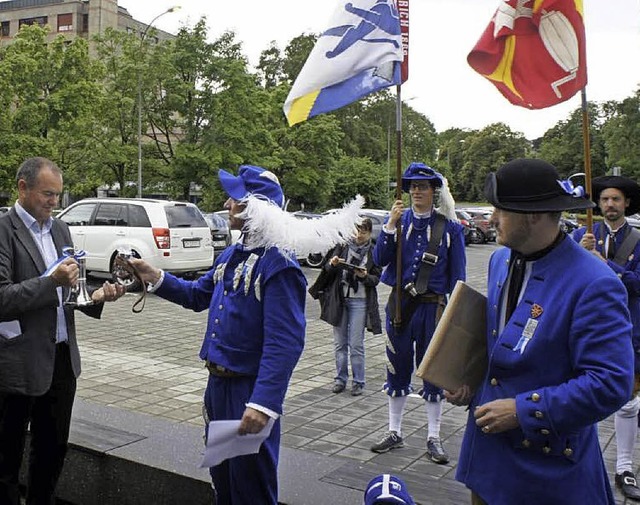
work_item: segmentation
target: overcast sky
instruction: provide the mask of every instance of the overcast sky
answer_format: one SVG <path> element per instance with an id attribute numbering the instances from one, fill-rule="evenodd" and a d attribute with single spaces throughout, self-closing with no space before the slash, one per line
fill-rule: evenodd
<path id="1" fill-rule="evenodd" d="M 402 90 L 402 97 L 415 109 L 426 115 L 440 132 L 450 127 L 479 129 L 494 122 L 504 122 L 530 139 L 539 137 L 559 120 L 566 119 L 572 110 L 580 106 L 579 94 L 563 104 L 535 112 L 511 105 L 491 84 L 468 66 L 466 57 L 489 22 L 500 0 L 410 0 L 410 75 Z M 329 19 L 338 4 L 338 0 L 238 0 L 209 2 L 201 0 L 119 0 L 119 4 L 124 7 L 139 21 L 148 22 L 171 6 L 180 4 L 181 10 L 163 16 L 153 25 L 173 33 L 182 25 L 193 26 L 201 16 L 206 16 L 210 38 L 214 39 L 227 29 L 235 31 L 251 64 L 257 64 L 260 52 L 274 39 L 282 50 L 291 39 L 303 33 L 318 33 L 327 28 Z M 619 100 L 632 95 L 640 84 L 640 0 L 584 0 L 587 37 L 588 86 L 587 97 L 590 101 Z"/>

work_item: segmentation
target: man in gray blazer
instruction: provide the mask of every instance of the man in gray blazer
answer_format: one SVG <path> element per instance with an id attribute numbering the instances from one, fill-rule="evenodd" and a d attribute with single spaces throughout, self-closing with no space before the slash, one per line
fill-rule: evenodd
<path id="1" fill-rule="evenodd" d="M 31 446 L 28 469 L 27 492 L 27 505 L 53 505 L 56 485 L 62 469 L 66 451 L 77 376 L 81 373 L 73 310 L 63 304 L 69 288 L 76 284 L 79 272 L 77 262 L 71 257 L 62 261 L 53 269 L 47 269 L 60 258 L 64 247 L 73 245 L 69 230 L 65 223 L 52 217 L 52 211 L 57 206 L 63 183 L 61 171 L 53 162 L 44 158 L 29 158 L 21 165 L 16 176 L 19 196 L 14 208 L 0 217 L 0 505 L 20 505 L 18 478 L 24 449 L 27 426 L 30 422 Z M 90 296 L 95 303 L 81 310 L 89 315 L 99 319 L 105 301 L 113 301 L 124 294 L 124 287 L 106 282 Z"/>

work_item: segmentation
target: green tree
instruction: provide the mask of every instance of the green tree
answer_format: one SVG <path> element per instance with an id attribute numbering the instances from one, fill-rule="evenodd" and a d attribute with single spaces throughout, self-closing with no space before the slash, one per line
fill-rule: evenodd
<path id="1" fill-rule="evenodd" d="M 100 92 L 98 67 L 90 60 L 86 41 L 79 38 L 68 44 L 62 36 L 47 43 L 47 30 L 38 26 L 24 26 L 11 44 L 0 49 L 0 143 L 4 154 L 0 162 L 0 184 L 5 188 L 13 188 L 16 167 L 26 158 L 32 156 L 46 156 L 56 161 L 65 171 L 66 186 L 70 189 L 95 183 L 85 165 L 91 154 L 92 146 L 84 131 L 92 124 L 94 99 Z"/>
<path id="2" fill-rule="evenodd" d="M 582 110 L 578 108 L 572 112 L 567 120 L 561 121 L 545 133 L 539 145 L 538 156 L 554 165 L 562 177 L 566 177 L 575 173 L 584 172 L 584 148 Z M 598 105 L 589 102 L 588 107 L 592 173 L 594 177 L 605 173 L 607 169 L 605 159 L 605 146 L 600 127 L 600 111 Z"/>
<path id="3" fill-rule="evenodd" d="M 494 123 L 479 131 L 471 133 L 464 138 L 463 149 L 463 165 L 451 174 L 452 181 L 451 185 L 454 197 L 461 201 L 484 201 L 484 185 L 486 177 L 489 172 L 494 171 L 503 164 L 512 159 L 522 157 L 525 153 L 528 142 L 522 133 L 513 131 L 506 125 L 502 123 Z"/>
<path id="4" fill-rule="evenodd" d="M 621 102 L 609 102 L 603 105 L 607 118 L 602 128 L 602 134 L 606 148 L 608 168 L 621 167 L 623 175 L 630 177 L 636 180 L 640 180 L 640 87 L 634 95 L 625 99 Z"/>

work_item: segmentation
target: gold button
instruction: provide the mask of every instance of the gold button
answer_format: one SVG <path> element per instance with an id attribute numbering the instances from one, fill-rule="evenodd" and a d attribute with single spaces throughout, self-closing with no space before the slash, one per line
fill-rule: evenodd
<path id="1" fill-rule="evenodd" d="M 549 454 L 551 452 L 551 448 L 547 446 L 543 447 L 543 453 L 545 454 Z"/>
<path id="2" fill-rule="evenodd" d="M 522 445 L 526 448 L 529 448 L 531 444 L 531 442 L 529 440 L 525 439 L 522 441 Z"/>
<path id="3" fill-rule="evenodd" d="M 540 411 L 535 411 L 535 414 L 534 414 L 537 419 L 542 419 L 544 418 L 544 414 Z"/>
<path id="4" fill-rule="evenodd" d="M 490 382 L 491 385 L 493 386 L 497 386 L 498 384 L 498 380 L 496 378 L 492 378 Z"/>
<path id="5" fill-rule="evenodd" d="M 541 429 L 540 432 L 542 435 L 549 435 L 550 433 L 550 431 L 546 429 Z"/>
<path id="6" fill-rule="evenodd" d="M 537 402 L 540 400 L 540 395 L 537 393 L 533 393 L 531 397 L 532 401 Z"/>
<path id="7" fill-rule="evenodd" d="M 563 454 L 567 457 L 571 457 L 573 453 L 573 450 L 571 448 L 567 447 L 568 448 L 564 449 Z"/>

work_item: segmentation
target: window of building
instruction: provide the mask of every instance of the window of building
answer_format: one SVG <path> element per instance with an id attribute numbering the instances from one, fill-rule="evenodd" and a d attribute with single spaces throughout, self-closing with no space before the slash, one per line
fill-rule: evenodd
<path id="1" fill-rule="evenodd" d="M 32 25 L 36 24 L 43 27 L 48 24 L 48 17 L 46 16 L 41 16 L 39 17 L 28 18 L 20 19 L 19 22 L 19 28 L 23 26 L 24 25 Z"/>
<path id="2" fill-rule="evenodd" d="M 89 15 L 87 14 L 83 14 L 82 17 L 82 33 L 87 33 L 89 30 Z"/>
<path id="3" fill-rule="evenodd" d="M 8 21 L 2 21 L 0 25 L 0 36 L 3 37 L 9 37 L 10 35 L 10 22 Z"/>
<path id="4" fill-rule="evenodd" d="M 57 25 L 58 32 L 63 32 L 72 31 L 73 27 L 73 13 L 68 13 L 66 14 L 59 14 L 57 20 L 58 24 Z"/>

